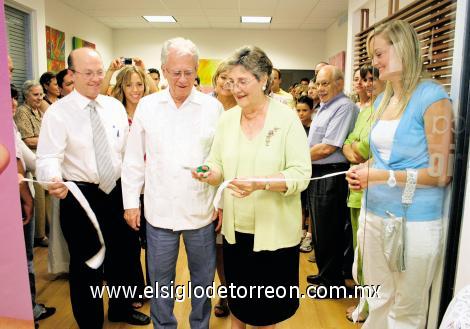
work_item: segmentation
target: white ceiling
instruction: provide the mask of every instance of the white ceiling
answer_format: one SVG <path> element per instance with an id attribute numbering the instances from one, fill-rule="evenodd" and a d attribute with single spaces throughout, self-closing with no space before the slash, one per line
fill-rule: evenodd
<path id="1" fill-rule="evenodd" d="M 77 0 L 59 0 L 70 6 L 114 29 L 143 28 L 216 28 L 275 29 L 325 30 L 338 18 L 347 12 L 348 0 Z M 240 24 L 241 15 L 250 16 L 272 16 L 272 24 Z M 149 23 L 141 17 L 145 15 L 173 15 L 178 23 Z"/>

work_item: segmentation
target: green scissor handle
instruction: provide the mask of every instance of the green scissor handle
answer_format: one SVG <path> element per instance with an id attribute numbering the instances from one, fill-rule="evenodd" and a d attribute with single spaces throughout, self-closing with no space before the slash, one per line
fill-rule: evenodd
<path id="1" fill-rule="evenodd" d="M 196 172 L 199 173 L 205 173 L 209 171 L 210 171 L 210 170 L 209 166 L 205 165 L 200 165 L 202 166 L 197 167 Z"/>

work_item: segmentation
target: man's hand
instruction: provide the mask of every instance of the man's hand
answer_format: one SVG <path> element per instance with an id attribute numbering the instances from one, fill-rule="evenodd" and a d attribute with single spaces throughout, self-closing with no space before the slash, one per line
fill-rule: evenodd
<path id="1" fill-rule="evenodd" d="M 140 229 L 140 209 L 138 208 L 133 208 L 129 209 L 125 209 L 124 216 L 124 218 L 129 226 L 134 230 L 137 231 Z"/>
<path id="2" fill-rule="evenodd" d="M 217 224 L 215 230 L 216 233 L 220 233 L 223 220 L 223 209 L 214 209 L 214 211 L 212 219 L 213 221 L 217 221 Z"/>
<path id="3" fill-rule="evenodd" d="M 64 199 L 67 196 L 68 190 L 67 186 L 62 182 L 60 178 L 53 178 L 52 180 L 54 183 L 48 185 L 48 190 L 50 195 L 54 196 L 60 199 Z"/>
<path id="4" fill-rule="evenodd" d="M 198 168 L 194 168 L 191 172 L 192 178 L 204 183 L 208 183 L 208 182 L 213 174 L 208 165 L 203 165 L 199 167 L 203 170 L 201 171 L 197 171 Z"/>
<path id="5" fill-rule="evenodd" d="M 31 220 L 33 216 L 34 204 L 34 202 L 32 198 L 29 199 L 31 200 L 22 200 L 21 204 L 23 216 L 23 225 L 27 225 Z"/>

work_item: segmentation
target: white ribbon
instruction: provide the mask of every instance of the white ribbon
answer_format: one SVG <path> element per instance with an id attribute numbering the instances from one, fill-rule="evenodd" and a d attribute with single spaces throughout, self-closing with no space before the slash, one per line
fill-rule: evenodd
<path id="1" fill-rule="evenodd" d="M 102 264 L 104 260 L 106 250 L 103 236 L 97 219 L 95 214 L 91 208 L 88 202 L 81 191 L 78 187 L 74 182 L 69 181 L 67 182 L 59 182 L 64 184 L 76 199 L 85 211 L 97 232 L 101 247 L 97 254 L 96 254 L 85 262 L 90 268 L 95 269 L 99 268 Z M 43 185 L 47 185 L 58 182 L 37 181 L 37 180 L 23 178 L 22 181 L 31 182 L 35 182 Z"/>
<path id="2" fill-rule="evenodd" d="M 307 179 L 298 179 L 276 178 L 262 178 L 242 179 L 238 179 L 238 181 L 243 182 L 264 182 L 268 183 L 275 182 L 300 181 L 310 181 L 323 179 L 340 175 L 347 173 L 347 171 L 337 172 L 328 174 L 320 177 L 311 178 Z M 223 192 L 227 186 L 234 180 L 226 180 L 220 185 L 214 198 L 213 204 L 215 209 L 220 208 L 219 204 L 221 200 Z"/>

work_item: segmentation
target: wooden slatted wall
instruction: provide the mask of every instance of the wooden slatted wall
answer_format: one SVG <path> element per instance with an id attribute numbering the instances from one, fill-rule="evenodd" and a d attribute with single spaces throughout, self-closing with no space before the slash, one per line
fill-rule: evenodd
<path id="1" fill-rule="evenodd" d="M 430 76 L 444 85 L 449 92 L 452 70 L 452 62 L 454 42 L 455 20 L 456 9 L 457 5 L 456 0 L 417 0 L 397 12 L 365 30 L 355 35 L 354 68 L 370 63 L 366 48 L 366 41 L 369 34 L 375 27 L 385 22 L 396 19 L 401 19 L 410 22 L 418 34 L 422 46 L 423 62 Z"/>

